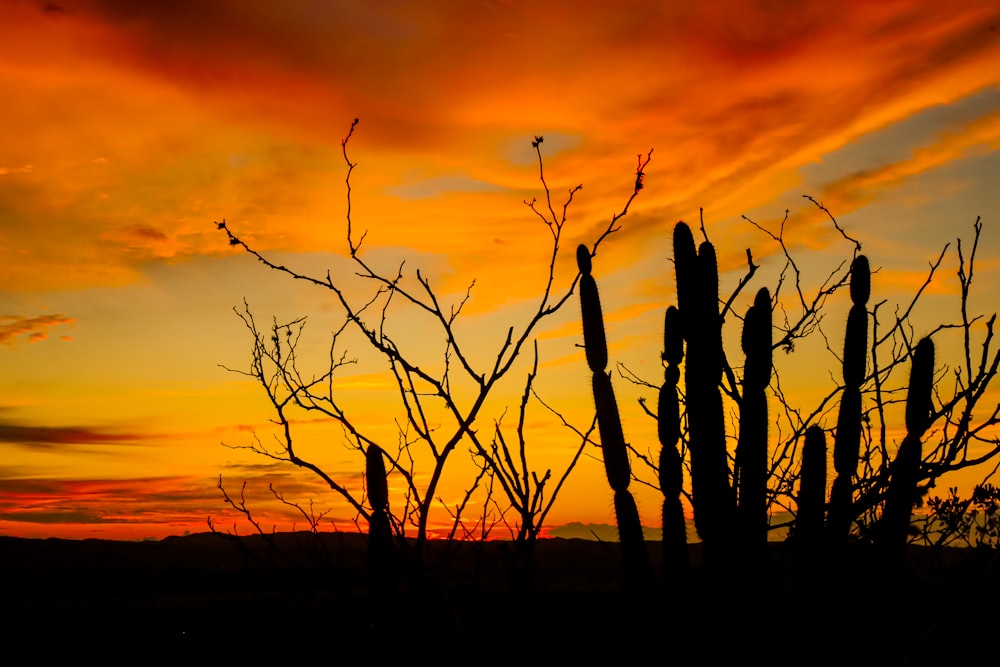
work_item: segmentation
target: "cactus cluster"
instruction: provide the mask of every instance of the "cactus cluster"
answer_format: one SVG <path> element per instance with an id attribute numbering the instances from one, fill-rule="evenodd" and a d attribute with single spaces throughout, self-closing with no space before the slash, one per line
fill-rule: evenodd
<path id="1" fill-rule="evenodd" d="M 679 221 L 672 232 L 678 304 L 667 308 L 664 318 L 664 378 L 658 400 L 659 482 L 663 497 L 663 568 L 668 586 L 689 568 L 682 503 L 683 461 L 679 445 L 681 434 L 680 378 L 682 362 L 694 522 L 704 548 L 706 567 L 733 565 L 737 539 L 744 562 L 753 568 L 765 555 L 768 530 L 768 387 L 773 373 L 772 304 L 768 288 L 760 288 L 744 319 L 741 344 L 745 358 L 734 470 L 730 472 L 721 387 L 724 358 L 718 293 L 719 281 L 715 249 L 707 240 L 696 247 L 690 227 Z M 853 495 L 862 435 L 862 388 L 867 373 L 868 321 L 867 305 L 871 291 L 871 271 L 867 257 L 858 254 L 850 269 L 851 306 L 846 328 L 842 366 L 844 384 L 834 435 L 833 464 L 836 475 L 826 505 L 827 447 L 825 430 L 816 424 L 805 430 L 794 533 L 799 544 L 813 551 L 825 542 L 846 543 L 854 517 Z M 638 515 L 628 487 L 631 475 L 628 453 L 610 377 L 607 373 L 608 354 L 601 306 L 588 248 L 578 247 L 579 287 L 587 362 L 592 372 L 593 391 L 607 477 L 613 491 L 626 568 L 633 578 L 648 566 Z M 927 337 L 915 348 L 906 411 L 907 434 L 890 469 L 890 481 L 877 539 L 884 544 L 904 546 L 912 508 L 916 499 L 922 437 L 931 422 L 934 346 Z"/>
<path id="2" fill-rule="evenodd" d="M 673 241 L 678 305 L 681 317 L 681 327 L 686 347 L 685 380 L 694 519 L 696 529 L 705 546 L 706 558 L 714 558 L 725 550 L 732 537 L 735 509 L 735 495 L 730 483 L 730 473 L 726 444 L 725 423 L 720 385 L 723 364 L 722 321 L 719 313 L 717 260 L 714 246 L 706 240 L 696 250 L 692 233 L 687 224 L 680 222 L 674 228 Z"/>
<path id="3" fill-rule="evenodd" d="M 657 415 L 660 445 L 659 480 L 663 498 L 663 563 L 666 582 L 673 580 L 688 570 L 686 531 L 681 501 L 683 475 L 682 458 L 677 447 L 681 431 L 678 389 L 680 366 L 688 349 L 684 373 L 691 462 L 692 498 L 696 529 L 704 545 L 709 566 L 724 566 L 729 558 L 735 530 L 745 547 L 752 544 L 760 557 L 767 541 L 767 447 L 768 417 L 766 391 L 772 372 L 772 308 L 769 290 L 761 288 L 745 318 L 742 345 L 746 358 L 739 444 L 736 455 L 735 485 L 731 485 L 720 385 L 723 368 L 722 325 L 718 296 L 718 270 L 714 246 L 706 240 L 696 249 L 692 232 L 685 222 L 676 224 L 673 237 L 678 306 L 667 307 L 664 320 L 664 347 L 665 379 L 660 390 Z"/>

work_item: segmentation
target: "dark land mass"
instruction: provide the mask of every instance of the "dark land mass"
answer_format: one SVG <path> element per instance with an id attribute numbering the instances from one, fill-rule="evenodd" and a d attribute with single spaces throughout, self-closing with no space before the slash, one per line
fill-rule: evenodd
<path id="1" fill-rule="evenodd" d="M 1000 553 L 996 550 L 909 548 L 904 568 L 887 568 L 874 552 L 861 547 L 794 559 L 785 543 L 772 543 L 768 565 L 754 573 L 738 569 L 709 577 L 700 566 L 700 545 L 691 545 L 692 575 L 679 585 L 665 585 L 659 574 L 646 588 L 627 590 L 621 573 L 619 544 L 575 539 L 542 539 L 535 548 L 531 580 L 527 584 L 512 543 L 430 543 L 420 577 L 401 570 L 397 589 L 370 593 L 365 535 L 292 533 L 238 538 L 205 533 L 153 542 L 0 538 L 0 634 L 6 655 L 153 656 L 161 659 L 212 655 L 233 658 L 287 657 L 302 661 L 318 650 L 327 664 L 350 657 L 389 658 L 429 657 L 444 663 L 472 660 L 489 664 L 534 664 L 551 659 L 642 658 L 662 663 L 735 659 L 794 665 L 837 664 L 925 664 L 938 659 L 961 665 L 982 656 L 993 664 L 1000 653 Z M 653 562 L 659 563 L 658 544 L 648 544 Z"/>

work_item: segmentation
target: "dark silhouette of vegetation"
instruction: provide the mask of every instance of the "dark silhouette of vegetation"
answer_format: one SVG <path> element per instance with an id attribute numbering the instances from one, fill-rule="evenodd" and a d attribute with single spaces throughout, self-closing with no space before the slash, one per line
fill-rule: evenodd
<path id="1" fill-rule="evenodd" d="M 741 541 L 748 551 L 747 558 L 756 561 L 763 560 L 767 542 L 768 526 L 767 478 L 769 416 L 766 391 L 772 375 L 772 306 L 768 288 L 762 287 L 758 292 L 743 321 L 741 345 L 745 358 L 742 401 L 740 405 L 740 432 L 735 454 L 735 479 L 738 492 L 737 507 Z"/>
<path id="2" fill-rule="evenodd" d="M 981 483 L 973 488 L 970 497 L 960 497 L 957 486 L 949 488 L 945 498 L 936 495 L 929 498 L 926 503 L 929 510 L 925 518 L 918 523 L 918 536 L 916 542 L 937 548 L 956 546 L 981 549 L 1000 549 L 1000 488 L 990 483 Z"/>
<path id="3" fill-rule="evenodd" d="M 856 253 L 846 273 L 833 272 L 810 301 L 804 294 L 795 262 L 780 234 L 766 233 L 780 245 L 787 262 L 772 300 L 762 287 L 743 321 L 742 348 L 747 358 L 742 369 L 730 367 L 726 353 L 718 353 L 716 326 L 725 326 L 731 305 L 757 269 L 748 250 L 748 271 L 721 309 L 697 300 L 696 284 L 704 301 L 718 304 L 712 247 L 706 239 L 696 254 L 689 226 L 678 222 L 674 231 L 678 302 L 687 347 L 683 415 L 677 421 L 669 402 L 659 402 L 665 424 L 687 424 L 680 437 L 687 445 L 695 524 L 711 565 L 715 549 L 735 551 L 738 539 L 740 558 L 751 556 L 766 528 L 792 528 L 796 540 L 814 551 L 824 543 L 845 545 L 850 541 L 877 544 L 894 553 L 898 565 L 905 544 L 916 536 L 912 515 L 929 489 L 944 475 L 998 459 L 1000 444 L 996 431 L 999 407 L 975 422 L 972 409 L 984 398 L 1000 364 L 993 338 L 995 315 L 987 319 L 969 316 L 968 303 L 982 223 L 976 220 L 971 254 L 966 257 L 959 240 L 959 322 L 942 323 L 913 345 L 911 315 L 940 265 L 945 251 L 932 263 L 929 277 L 887 331 L 878 330 L 880 302 L 868 312 L 872 278 L 868 258 Z M 781 350 L 793 355 L 796 341 L 818 333 L 827 298 L 848 286 L 852 303 L 842 350 L 843 382 L 810 411 L 803 411 L 783 393 L 778 372 L 771 376 L 769 352 Z M 966 363 L 952 371 L 956 380 L 951 394 L 941 385 L 941 370 L 935 366 L 933 337 L 955 331 L 960 333 Z M 702 459 L 706 442 L 717 442 L 725 426 L 714 390 L 738 405 L 740 417 L 735 450 L 723 449 L 724 458 Z M 780 297 L 790 273 L 801 312 L 798 318 L 767 325 L 767 346 L 761 321 Z M 825 428 L 819 422 L 836 407 L 833 462 L 836 474 L 827 504 Z M 901 392 L 906 391 L 905 425 L 908 433 L 898 447 L 890 447 L 889 436 Z M 790 429 L 764 453 L 748 454 L 762 430 L 775 423 Z M 768 418 L 767 398 L 760 395 L 766 389 L 780 407 L 779 419 Z M 984 325 L 978 357 L 973 352 L 974 326 Z M 907 390 L 896 380 L 899 369 L 912 366 Z M 792 521 L 780 523 L 774 521 L 778 508 L 791 513 Z M 861 246 L 829 215 L 837 230 L 859 250 Z M 937 441 L 926 450 L 921 442 L 928 432 Z M 766 501 L 759 500 L 761 480 L 766 482 Z M 651 469 L 653 459 L 633 449 Z M 622 374 L 644 384 L 625 367 Z M 870 346 L 868 334 L 869 319 L 874 323 Z M 766 347 L 768 354 L 755 355 L 754 350 Z M 666 494 L 675 487 L 660 484 Z M 716 372 L 715 360 L 721 359 L 721 370 Z M 683 351 L 671 353 L 679 362 Z"/>
<path id="4" fill-rule="evenodd" d="M 854 478 L 858 468 L 862 429 L 862 398 L 861 391 L 866 375 L 868 316 L 866 305 L 870 297 L 870 269 L 867 257 L 860 255 L 853 260 L 850 275 L 850 292 L 852 304 L 848 317 L 844 342 L 843 367 L 844 387 L 839 406 L 833 458 L 836 474 L 832 487 L 828 525 L 832 541 L 843 542 L 847 539 L 853 517 L 851 513 Z"/>
<path id="5" fill-rule="evenodd" d="M 665 364 L 664 381 L 659 392 L 657 417 L 658 437 L 661 446 L 659 460 L 658 481 L 664 498 L 662 512 L 662 566 L 665 585 L 670 588 L 681 586 L 686 582 L 690 568 L 686 523 L 681 499 L 683 494 L 683 462 L 681 454 L 677 447 L 681 436 L 680 403 L 678 392 L 678 384 L 680 377 L 680 365 L 683 359 L 683 336 L 679 310 L 674 306 L 668 306 L 664 318 L 664 349 L 661 357 Z"/>
<path id="6" fill-rule="evenodd" d="M 396 591 L 397 579 L 395 550 L 390 515 L 388 485 L 383 453 L 379 446 L 373 445 L 367 449 L 365 476 L 368 487 L 368 496 L 371 508 L 369 524 L 369 588 L 377 602 L 386 602 Z"/>
<path id="7" fill-rule="evenodd" d="M 921 439 L 928 427 L 933 408 L 932 396 L 934 373 L 934 345 L 929 337 L 921 340 L 914 350 L 906 402 L 905 418 L 907 433 L 898 450 L 890 469 L 890 478 L 880 527 L 883 532 L 879 537 L 888 549 L 898 554 L 894 560 L 901 562 L 910 529 L 912 509 L 918 499 L 917 486 L 922 449 Z"/>
<path id="8" fill-rule="evenodd" d="M 797 510 L 794 535 L 805 550 L 814 551 L 821 546 L 824 533 L 827 477 L 827 451 L 825 431 L 817 425 L 812 425 L 805 432 L 802 456 L 801 470 L 798 495 L 796 500 Z"/>
<path id="9" fill-rule="evenodd" d="M 562 277 L 555 271 L 570 207 L 581 186 L 573 187 L 558 209 L 546 181 L 541 152 L 543 137 L 533 139 L 544 199 L 524 202 L 549 235 L 549 264 L 539 271 L 540 296 L 525 324 L 507 329 L 492 359 L 480 365 L 456 327 L 473 292 L 474 283 L 453 304 L 443 300 L 419 269 L 410 274 L 402 264 L 388 272 L 370 262 L 362 251 L 367 232 L 357 233 L 352 219 L 351 178 L 355 166 L 346 149 L 358 123 L 356 118 L 341 145 L 345 163 L 347 256 L 354 275 L 313 276 L 273 261 L 246 241 L 224 221 L 216 223 L 230 244 L 257 259 L 267 268 L 330 293 L 343 315 L 342 323 L 332 332 L 328 366 L 315 373 L 302 368 L 299 349 L 306 318 L 261 329 L 247 304 L 238 312 L 252 337 L 250 368 L 234 370 L 256 381 L 270 401 L 278 434 L 273 445 L 255 436 L 251 444 L 233 446 L 310 471 L 352 508 L 358 519 L 383 539 L 387 520 L 398 546 L 419 569 L 428 537 L 428 523 L 433 510 L 447 511 L 452 523 L 449 539 L 487 539 L 499 525 L 507 529 L 522 559 L 529 559 L 548 513 L 591 436 L 594 427 L 578 433 L 579 443 L 560 474 L 530 469 L 524 422 L 537 370 L 538 352 L 532 341 L 542 323 L 561 310 L 576 289 L 581 276 Z M 375 434 L 371 424 L 361 422 L 337 388 L 338 376 L 355 361 L 346 350 L 350 335 L 359 336 L 366 351 L 382 360 L 396 389 L 398 413 L 393 414 L 398 432 L 394 446 Z M 300 448 L 293 422 L 299 414 L 321 415 L 341 427 L 344 444 L 368 460 L 367 503 L 364 489 L 352 485 L 350 473 L 328 471 Z M 439 486 L 456 452 L 469 451 L 478 471 L 458 504 L 449 504 L 439 495 Z M 520 369 L 534 346 L 534 359 L 527 374 L 513 439 L 502 422 L 506 407 L 496 404 L 497 389 Z M 619 223 L 642 188 L 644 171 L 652 155 L 640 156 L 624 205 L 583 252 L 593 257 L 602 243 L 621 228 Z M 411 325 L 401 327 L 392 316 L 404 306 L 435 329 L 441 342 L 437 349 L 411 347 L 406 339 Z M 386 483 L 371 450 L 383 453 L 388 476 L 405 490 L 391 505 L 383 494 Z M 240 510 L 259 532 L 264 532 L 244 504 Z M 493 428 L 482 429 L 483 419 L 493 419 Z M 633 501 L 634 527 L 641 533 Z M 542 401 L 543 406 L 561 418 L 559 412 Z M 499 417 L 490 417 L 488 410 L 500 410 Z M 630 511 L 625 500 L 621 511 Z"/>
<path id="10" fill-rule="evenodd" d="M 690 228 L 682 222 L 675 225 L 673 237 L 678 307 L 686 351 L 684 372 L 691 482 L 691 501 L 693 505 L 695 526 L 705 546 L 706 558 L 715 560 L 730 551 L 732 545 L 735 510 L 735 495 L 731 485 L 722 397 L 720 391 L 723 368 L 722 319 L 719 312 L 718 271 L 714 246 L 706 240 L 697 249 Z"/>
<path id="11" fill-rule="evenodd" d="M 587 247 L 581 244 L 577 249 L 577 262 L 580 273 L 579 289 L 586 359 L 592 374 L 593 393 L 601 442 L 602 457 L 608 481 L 614 493 L 614 505 L 626 578 L 633 588 L 649 587 L 651 581 L 651 567 L 644 541 L 640 519 L 634 499 L 628 488 L 632 477 L 631 468 L 620 417 L 611 379 L 607 373 L 608 353 L 601 305 L 597 285 L 592 273 L 592 257 Z"/>
<path id="12" fill-rule="evenodd" d="M 1000 365 L 994 334 L 995 314 L 986 319 L 968 312 L 981 224 L 977 218 L 970 251 L 958 242 L 958 311 L 930 328 L 915 325 L 915 312 L 950 247 L 944 247 L 911 300 L 885 319 L 886 301 L 871 302 L 878 280 L 862 247 L 821 203 L 810 199 L 849 246 L 849 259 L 835 266 L 818 287 L 808 288 L 785 238 L 785 218 L 777 231 L 745 219 L 775 246 L 785 265 L 772 284 L 760 286 L 743 312 L 740 294 L 756 279 L 758 266 L 747 248 L 747 268 L 728 297 L 722 298 L 716 249 L 701 221 L 699 244 L 690 226 L 681 221 L 672 228 L 677 302 L 664 311 L 663 383 L 647 383 L 619 363 L 618 375 L 658 394 L 657 410 L 640 407 L 657 421 L 659 452 L 654 456 L 626 438 L 609 366 L 608 337 L 593 269 L 598 247 L 614 233 L 640 190 L 650 155 L 639 156 L 634 183 L 623 207 L 592 242 L 577 247 L 577 275 L 563 280 L 555 272 L 568 212 L 579 186 L 570 190 L 560 210 L 554 206 L 542 163 L 540 136 L 533 141 L 545 201 L 525 202 L 550 233 L 551 250 L 535 310 L 523 327 L 510 328 L 485 368 L 475 365 L 454 327 L 473 289 L 452 304 L 444 303 L 421 272 L 381 271 L 365 259 L 351 219 L 350 178 L 355 165 L 346 154 L 354 124 L 342 144 L 347 167 L 347 256 L 370 293 L 359 299 L 332 276 L 314 277 L 273 262 L 219 222 L 229 241 L 274 270 L 332 293 L 343 314 L 343 324 L 333 332 L 329 367 L 315 376 L 301 371 L 296 350 L 305 319 L 259 330 L 247 305 L 240 312 L 255 345 L 248 376 L 256 380 L 270 399 L 281 434 L 277 448 L 265 447 L 258 438 L 246 449 L 312 471 L 355 510 L 359 521 L 368 524 L 372 589 L 394 582 L 396 555 L 406 552 L 412 563 L 422 563 L 431 511 L 445 509 L 452 521 L 448 540 L 486 540 L 502 525 L 516 544 L 524 581 L 530 581 L 534 548 L 552 504 L 596 430 L 618 524 L 624 579 L 632 589 L 648 588 L 656 580 L 630 484 L 635 481 L 657 487 L 663 493 L 660 582 L 678 592 L 694 568 L 684 522 L 684 503 L 691 505 L 705 571 L 711 578 L 736 574 L 742 583 L 767 576 L 773 555 L 767 537 L 789 528 L 795 558 L 813 559 L 826 550 L 840 556 L 853 547 L 876 546 L 894 568 L 901 567 L 907 543 L 996 545 L 998 497 L 986 474 L 971 499 L 927 497 L 930 489 L 953 473 L 1000 460 L 1000 406 L 982 410 Z M 583 327 L 583 355 L 592 373 L 595 418 L 585 429 L 573 425 L 534 391 L 539 352 L 531 343 L 539 324 L 560 310 L 578 289 Z M 359 334 L 368 351 L 383 358 L 397 390 L 401 415 L 395 447 L 371 435 L 334 391 L 340 371 L 352 361 L 340 347 L 349 330 Z M 359 490 L 298 453 L 291 414 L 321 413 L 341 426 L 346 443 L 366 458 L 366 489 Z M 803 407 L 784 391 L 779 360 L 819 337 L 840 375 L 816 405 Z M 558 477 L 530 470 L 525 424 L 532 397 L 574 433 L 577 448 Z M 400 302 L 414 309 L 436 326 L 443 344 L 427 360 L 409 351 L 390 317 Z M 478 427 L 494 405 L 489 400 L 532 346 L 535 350 L 524 380 L 516 426 L 503 424 L 506 405 L 495 414 L 489 431 Z M 448 505 L 436 492 L 455 450 L 469 450 L 477 471 L 460 502 Z M 851 299 L 842 341 L 823 330 L 824 316 L 845 291 Z M 936 365 L 935 347 L 961 350 L 957 365 Z M 740 325 L 740 356 L 727 353 L 724 332 Z M 254 523 L 244 501 L 226 500 Z M 832 437 L 833 480 L 828 479 L 828 437 Z M 389 478 L 403 489 L 390 503 Z M 906 425 L 900 445 L 893 435 Z"/>

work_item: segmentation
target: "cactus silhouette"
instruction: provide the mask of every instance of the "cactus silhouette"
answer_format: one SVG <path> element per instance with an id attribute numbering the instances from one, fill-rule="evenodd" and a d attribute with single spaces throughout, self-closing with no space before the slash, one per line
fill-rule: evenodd
<path id="1" fill-rule="evenodd" d="M 369 520 L 369 581 L 372 592 L 376 598 L 390 595 L 395 592 L 396 586 L 395 555 L 389 511 L 388 482 L 382 449 L 375 445 L 370 445 L 366 453 L 366 482 L 371 512 Z"/>
<path id="2" fill-rule="evenodd" d="M 659 461 L 659 484 L 664 497 L 662 513 L 662 564 L 665 583 L 669 586 L 683 578 L 689 569 L 689 562 L 686 538 L 686 526 L 681 499 L 683 480 L 682 459 L 677 447 L 680 436 L 680 410 L 677 386 L 680 374 L 679 366 L 683 357 L 683 342 L 679 310 L 671 305 L 666 311 L 664 321 L 664 349 L 662 358 L 666 365 L 664 382 L 659 391 L 658 410 L 658 435 L 661 446 Z"/>
<path id="3" fill-rule="evenodd" d="M 879 538 L 890 553 L 901 559 L 906 544 L 913 505 L 917 499 L 917 483 L 922 455 L 922 438 L 930 424 L 933 408 L 932 398 L 935 348 L 930 337 L 924 337 L 917 345 L 913 354 L 906 404 L 905 417 L 907 433 L 890 468 L 890 479 L 881 521 Z"/>
<path id="4" fill-rule="evenodd" d="M 740 411 L 740 427 L 735 457 L 738 495 L 737 513 L 743 544 L 758 554 L 766 547 L 768 526 L 767 501 L 768 453 L 768 410 L 766 392 L 772 373 L 772 311 L 769 290 L 761 287 L 745 317 L 742 335 L 742 348 L 746 357 L 743 380 L 743 393 Z"/>
<path id="5" fill-rule="evenodd" d="M 819 546 L 823 535 L 827 471 L 827 453 L 825 433 L 821 427 L 813 425 L 806 430 L 804 439 L 795 525 L 795 535 L 801 546 L 808 550 Z"/>
<path id="6" fill-rule="evenodd" d="M 372 445 L 366 453 L 366 479 L 369 502 L 372 508 L 373 513 L 387 514 L 389 508 L 387 475 L 382 451 L 378 446 Z"/>
<path id="7" fill-rule="evenodd" d="M 581 276 L 578 288 L 580 293 L 581 315 L 585 345 L 585 353 L 589 368 L 595 373 L 605 371 L 608 361 L 608 353 L 601 305 L 596 282 L 592 275 L 592 261 L 587 247 L 581 244 L 577 249 L 577 261 Z"/>
<path id="8" fill-rule="evenodd" d="M 735 512 L 735 498 L 730 480 L 722 398 L 719 387 L 722 371 L 722 338 L 718 299 L 718 270 L 714 247 L 708 242 L 703 242 L 696 253 L 691 229 L 680 221 L 674 228 L 673 241 L 678 302 L 684 339 L 687 345 L 687 360 L 685 366 L 686 405 L 689 428 L 689 443 L 695 527 L 704 545 L 707 559 L 714 560 L 721 556 L 731 538 Z"/>
<path id="9" fill-rule="evenodd" d="M 638 588 L 646 585 L 651 580 L 651 567 L 645 546 L 639 514 L 632 496 L 628 489 L 631 478 L 631 470 L 619 412 L 610 377 L 606 372 L 608 355 L 602 310 L 596 282 L 592 275 L 592 262 L 588 248 L 581 244 L 577 249 L 577 263 L 581 274 L 579 288 L 586 358 L 592 374 L 592 385 L 605 470 L 609 484 L 614 492 L 614 501 L 625 577 L 631 587 Z"/>
<path id="10" fill-rule="evenodd" d="M 853 478 L 856 474 L 860 450 L 862 413 L 861 388 L 866 372 L 868 315 L 866 305 L 870 296 L 871 284 L 870 264 L 863 254 L 854 259 L 851 269 L 850 291 L 852 306 L 849 312 L 846 330 L 842 365 L 845 386 L 841 398 L 834 441 L 833 459 L 836 476 L 832 487 L 826 527 L 832 541 L 842 543 L 847 540 L 853 518 L 852 512 Z"/>
<path id="11" fill-rule="evenodd" d="M 630 482 L 631 470 L 618 409 L 610 377 L 602 371 L 595 371 L 592 377 L 592 386 L 598 420 L 598 425 L 606 474 L 609 484 L 614 491 L 627 490 Z"/>

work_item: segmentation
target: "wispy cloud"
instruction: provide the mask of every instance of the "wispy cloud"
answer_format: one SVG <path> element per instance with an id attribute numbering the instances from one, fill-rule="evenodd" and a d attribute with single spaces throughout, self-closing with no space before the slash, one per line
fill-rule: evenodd
<path id="1" fill-rule="evenodd" d="M 80 445 L 117 445 L 132 444 L 150 439 L 148 435 L 132 433 L 120 433 L 87 426 L 44 426 L 0 423 L 0 443 L 10 444 L 39 449 L 47 449 L 65 446 Z"/>
<path id="2" fill-rule="evenodd" d="M 1000 149 L 1000 110 L 989 114 L 943 134 L 930 143 L 916 149 L 905 159 L 854 172 L 826 185 L 821 196 L 828 208 L 846 214 L 872 202 L 911 179 L 960 159 Z"/>
<path id="3" fill-rule="evenodd" d="M 119 526 L 118 531 L 128 531 L 128 525 L 142 525 L 150 534 L 177 534 L 183 530 L 207 530 L 207 517 L 214 516 L 217 524 L 229 527 L 235 522 L 241 531 L 253 530 L 242 518 L 224 503 L 215 478 L 195 476 L 162 476 L 119 479 L 68 479 L 45 477 L 19 478 L 0 478 L 0 522 L 51 525 L 76 524 L 74 531 L 97 532 L 102 525 Z M 240 499 L 242 482 L 247 481 L 246 498 L 255 515 L 269 526 L 273 523 L 284 530 L 303 525 L 303 517 L 298 511 L 277 501 L 268 489 L 270 482 L 291 502 L 298 502 L 303 508 L 312 508 L 321 513 L 327 506 L 323 504 L 322 486 L 309 478 L 272 470 L 223 479 L 227 489 L 234 498 Z M 346 526 L 352 524 L 348 514 L 340 514 L 340 520 Z M 120 536 L 128 533 L 111 533 Z"/>
<path id="4" fill-rule="evenodd" d="M 95 479 L 17 478 L 0 479 L 0 521 L 94 524 L 107 523 L 142 523 L 184 514 L 189 510 L 206 508 L 218 497 L 217 492 L 205 479 L 175 476 L 128 479 Z M 199 517 L 188 517 L 189 521 L 203 519 L 204 513 Z"/>
<path id="5" fill-rule="evenodd" d="M 0 176 L 11 174 L 30 173 L 33 169 L 32 165 L 23 165 L 18 167 L 14 167 L 0 166 Z"/>
<path id="6" fill-rule="evenodd" d="M 12 346 L 22 337 L 30 343 L 36 343 L 47 339 L 52 328 L 62 326 L 70 326 L 76 323 L 75 318 L 60 314 L 53 314 L 30 317 L 7 315 L 0 315 L 0 345 Z M 70 338 L 67 334 L 61 337 L 65 340 Z"/>

